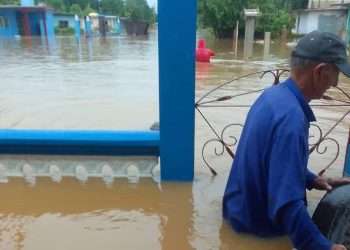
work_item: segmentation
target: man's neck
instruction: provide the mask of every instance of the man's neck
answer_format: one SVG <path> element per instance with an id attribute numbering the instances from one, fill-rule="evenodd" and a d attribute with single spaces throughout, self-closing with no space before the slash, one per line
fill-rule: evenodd
<path id="1" fill-rule="evenodd" d="M 312 101 L 310 100 L 312 99 L 310 94 L 309 93 L 307 86 L 302 79 L 297 79 L 292 73 L 291 78 L 295 83 L 296 85 L 299 89 L 303 95 L 306 101 L 308 102 Z"/>

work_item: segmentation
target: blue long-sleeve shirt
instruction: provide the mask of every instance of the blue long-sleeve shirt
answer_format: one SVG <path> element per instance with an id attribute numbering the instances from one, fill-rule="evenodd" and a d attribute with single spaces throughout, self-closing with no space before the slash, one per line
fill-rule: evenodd
<path id="1" fill-rule="evenodd" d="M 308 137 L 309 123 L 315 120 L 313 112 L 297 86 L 293 80 L 289 79 L 283 83 L 265 90 L 252 107 L 248 114 L 238 147 L 224 195 L 223 204 L 223 217 L 228 220 L 236 231 L 255 234 L 264 237 L 270 237 L 288 234 L 294 245 L 299 250 L 309 250 L 313 249 L 326 250 L 331 250 L 331 243 L 324 237 L 313 223 L 306 209 L 306 188 L 310 189 L 316 176 L 307 169 L 308 155 Z"/>

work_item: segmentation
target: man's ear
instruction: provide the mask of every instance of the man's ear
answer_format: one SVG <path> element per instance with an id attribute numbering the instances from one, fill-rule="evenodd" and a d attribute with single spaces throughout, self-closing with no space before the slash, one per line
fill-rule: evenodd
<path id="1" fill-rule="evenodd" d="M 312 73 L 313 71 L 313 76 L 316 81 L 320 81 L 319 80 L 322 76 L 322 72 L 326 67 L 327 69 L 327 63 L 320 63 L 318 64 L 314 67 Z"/>
<path id="2" fill-rule="evenodd" d="M 314 68 L 314 70 L 320 71 L 325 68 L 327 68 L 328 64 L 326 63 L 321 63 L 317 64 Z"/>

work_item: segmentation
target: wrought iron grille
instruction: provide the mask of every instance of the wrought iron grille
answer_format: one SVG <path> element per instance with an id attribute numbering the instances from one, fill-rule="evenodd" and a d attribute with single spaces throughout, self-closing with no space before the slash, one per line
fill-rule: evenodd
<path id="1" fill-rule="evenodd" d="M 204 163 L 215 177 L 218 173 L 208 159 L 208 156 L 220 157 L 226 154 L 233 159 L 235 158 L 235 150 L 238 143 L 240 134 L 237 130 L 241 131 L 245 125 L 242 122 L 235 122 L 233 118 L 229 120 L 234 121 L 230 123 L 219 129 L 204 111 L 209 109 L 214 110 L 218 110 L 226 108 L 250 108 L 251 104 L 234 104 L 233 101 L 240 97 L 254 95 L 263 92 L 265 88 L 258 88 L 254 90 L 246 91 L 235 93 L 234 85 L 246 79 L 256 76 L 263 80 L 269 75 L 272 76 L 272 84 L 275 85 L 279 84 L 282 78 L 287 78 L 289 74 L 289 69 L 275 69 L 256 72 L 244 75 L 221 84 L 203 95 L 195 104 L 195 108 L 211 132 L 212 138 L 207 139 L 202 146 L 201 154 Z M 332 126 L 326 130 L 322 129 L 318 122 L 312 123 L 310 127 L 309 146 L 309 154 L 325 155 L 332 148 L 332 155 L 324 165 L 318 174 L 323 175 L 336 161 L 339 157 L 340 148 L 340 144 L 337 139 L 332 136 L 332 132 L 346 119 L 350 112 L 350 95 L 340 87 L 336 87 L 331 95 L 324 95 L 320 103 L 312 103 L 311 107 L 343 107 L 341 115 L 336 120 Z M 207 150 L 211 144 L 215 145 L 212 152 Z M 233 127 L 237 134 L 231 134 Z"/>

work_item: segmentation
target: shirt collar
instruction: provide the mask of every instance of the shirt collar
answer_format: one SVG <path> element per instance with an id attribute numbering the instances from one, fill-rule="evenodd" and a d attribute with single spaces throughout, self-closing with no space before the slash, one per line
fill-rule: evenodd
<path id="1" fill-rule="evenodd" d="M 315 115 L 314 114 L 311 108 L 303 95 L 301 91 L 295 82 L 290 78 L 286 80 L 285 83 L 287 87 L 294 95 L 297 99 L 303 111 L 309 122 L 313 122 L 316 121 Z"/>

